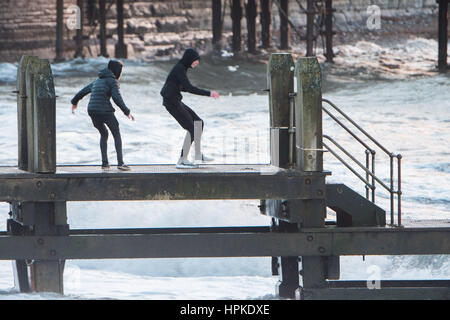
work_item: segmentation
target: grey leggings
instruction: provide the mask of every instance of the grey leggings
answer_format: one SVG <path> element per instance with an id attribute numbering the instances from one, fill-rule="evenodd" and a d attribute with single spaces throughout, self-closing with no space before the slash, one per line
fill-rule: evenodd
<path id="1" fill-rule="evenodd" d="M 123 160 L 122 149 L 122 142 L 119 128 L 119 124 L 114 114 L 110 113 L 111 114 L 91 114 L 90 116 L 92 120 L 93 125 L 99 132 L 101 136 L 100 141 L 100 145 L 102 160 L 102 164 L 108 164 L 107 149 L 108 132 L 107 127 L 109 128 L 114 138 L 115 146 L 117 157 L 118 165 L 124 164 Z"/>

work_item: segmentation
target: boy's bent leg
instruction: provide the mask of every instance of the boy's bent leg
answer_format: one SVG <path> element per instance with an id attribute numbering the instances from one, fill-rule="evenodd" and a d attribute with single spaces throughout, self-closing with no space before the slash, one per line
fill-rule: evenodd
<path id="1" fill-rule="evenodd" d="M 121 134 L 120 133 L 119 124 L 114 114 L 110 114 L 107 119 L 106 124 L 111 131 L 112 134 L 114 138 L 115 146 L 117 157 L 118 165 L 120 166 L 124 164 L 123 158 Z"/>
<path id="2" fill-rule="evenodd" d="M 103 165 L 108 164 L 107 149 L 108 131 L 103 120 L 100 116 L 94 115 L 90 115 L 91 119 L 94 126 L 99 132 L 101 136 L 100 139 L 100 146 L 102 159 L 102 163 Z"/>

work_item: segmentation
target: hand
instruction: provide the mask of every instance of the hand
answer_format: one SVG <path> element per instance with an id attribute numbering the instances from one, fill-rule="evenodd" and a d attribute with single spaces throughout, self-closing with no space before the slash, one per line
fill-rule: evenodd
<path id="1" fill-rule="evenodd" d="M 219 93 L 215 91 L 211 91 L 210 96 L 211 97 L 212 97 L 216 99 L 220 98 L 219 97 Z"/>
<path id="2" fill-rule="evenodd" d="M 75 110 L 77 107 L 77 105 L 72 105 L 72 114 L 75 114 Z"/>
<path id="3" fill-rule="evenodd" d="M 133 121 L 135 121 L 135 120 L 134 116 L 130 113 L 127 117 Z"/>

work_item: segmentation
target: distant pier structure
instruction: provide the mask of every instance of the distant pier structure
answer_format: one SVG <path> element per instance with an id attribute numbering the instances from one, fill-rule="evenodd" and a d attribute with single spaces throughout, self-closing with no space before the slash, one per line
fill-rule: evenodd
<path id="1" fill-rule="evenodd" d="M 11 203 L 6 232 L 0 232 L 0 260 L 13 260 L 15 283 L 21 292 L 51 292 L 64 293 L 63 274 L 66 259 L 109 259 L 223 257 L 273 257 L 268 266 L 279 279 L 275 292 L 282 298 L 317 299 L 450 299 L 450 280 L 390 280 L 380 279 L 340 280 L 340 255 L 417 255 L 450 254 L 450 228 L 447 221 L 410 222 L 401 220 L 401 155 L 389 151 L 332 102 L 322 97 L 321 70 L 316 57 L 299 58 L 295 63 L 290 53 L 271 54 L 267 70 L 270 122 L 270 164 L 225 165 L 221 164 L 202 166 L 196 170 L 177 170 L 174 165 L 133 166 L 132 172 L 104 171 L 98 166 L 58 166 L 56 162 L 56 105 L 54 85 L 49 61 L 32 56 L 23 56 L 19 64 L 17 82 L 18 130 L 18 166 L 0 168 L 0 201 Z M 71 229 L 67 222 L 67 201 L 158 201 L 185 200 L 198 201 L 213 199 L 260 199 L 260 213 L 272 217 L 270 226 L 163 228 L 105 229 Z M 353 186 L 325 182 L 330 173 L 323 169 L 323 156 L 326 151 L 334 156 L 365 184 L 365 196 L 355 191 Z M 325 115 L 331 117 L 355 139 L 367 161 L 361 162 L 330 135 L 323 133 L 322 120 Z M 390 158 L 389 178 L 375 174 L 376 150 L 381 150 L 381 155 Z M 376 204 L 375 192 L 379 188 L 385 191 L 390 200 L 389 220 L 385 210 Z M 335 219 L 327 220 L 327 210 L 335 211 Z M 344 161 L 343 153 L 351 160 Z"/>
<path id="2" fill-rule="evenodd" d="M 256 53 L 258 45 L 265 49 L 274 47 L 272 40 L 272 26 L 273 8 L 278 9 L 279 21 L 279 28 L 277 32 L 279 40 L 278 48 L 282 50 L 289 50 L 291 43 L 291 33 L 295 32 L 300 40 L 304 40 L 306 44 L 305 56 L 315 56 L 314 49 L 318 37 L 322 37 L 326 61 L 332 63 L 335 55 L 333 51 L 333 15 L 334 10 L 332 0 L 312 0 L 296 1 L 302 13 L 306 15 L 306 29 L 301 34 L 292 21 L 290 15 L 291 0 L 232 0 L 228 1 L 220 0 L 211 0 L 210 5 L 212 14 L 211 19 L 212 41 L 214 50 L 220 50 L 223 46 L 223 30 L 225 15 L 228 9 L 231 18 L 232 42 L 232 50 L 237 53 L 243 51 L 243 38 L 245 38 L 247 51 L 251 53 Z M 97 33 L 100 48 L 99 55 L 107 57 L 106 42 L 108 38 L 112 38 L 114 34 L 106 34 L 107 14 L 113 5 L 115 6 L 116 41 L 114 55 L 118 58 L 127 58 L 128 54 L 125 39 L 125 28 L 124 4 L 127 0 L 77 0 L 76 3 L 79 9 L 79 27 L 74 38 L 75 42 L 75 58 L 83 55 L 84 40 L 88 40 L 91 34 L 87 34 L 83 28 L 86 14 L 91 32 Z M 438 70 L 445 73 L 448 69 L 447 58 L 448 26 L 448 0 L 435 0 L 438 4 L 438 28 L 437 32 L 438 46 Z M 64 44 L 64 0 L 56 0 L 56 61 L 63 60 Z M 246 37 L 242 34 L 242 21 L 245 17 L 247 30 Z M 258 33 L 257 18 L 259 14 L 260 33 Z M 256 37 L 260 34 L 260 42 Z M 320 20 L 320 27 L 317 26 Z"/>

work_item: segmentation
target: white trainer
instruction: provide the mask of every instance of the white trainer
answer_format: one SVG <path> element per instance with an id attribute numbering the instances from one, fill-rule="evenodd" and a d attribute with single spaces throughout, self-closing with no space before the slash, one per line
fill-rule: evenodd
<path id="1" fill-rule="evenodd" d="M 180 159 L 177 164 L 176 167 L 178 169 L 192 169 L 199 168 L 199 165 L 191 162 L 190 161 L 186 159 L 182 160 Z"/>
<path id="2" fill-rule="evenodd" d="M 203 153 L 200 157 L 195 157 L 195 161 L 210 162 L 214 160 L 213 158 L 205 156 Z"/>

